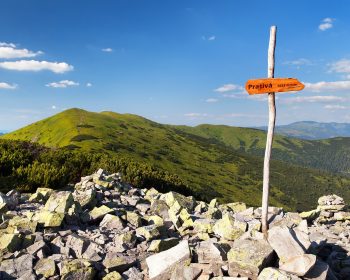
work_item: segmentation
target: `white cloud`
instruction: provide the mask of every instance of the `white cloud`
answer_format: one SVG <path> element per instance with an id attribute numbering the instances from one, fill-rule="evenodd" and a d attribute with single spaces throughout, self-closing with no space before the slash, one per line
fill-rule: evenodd
<path id="1" fill-rule="evenodd" d="M 348 107 L 341 105 L 325 105 L 324 107 L 325 109 L 334 110 L 339 110 L 348 109 Z"/>
<path id="2" fill-rule="evenodd" d="M 350 73 L 350 60 L 348 59 L 342 59 L 340 60 L 330 64 L 330 67 L 329 72 L 344 73 Z"/>
<path id="3" fill-rule="evenodd" d="M 285 104 L 300 103 L 304 103 L 306 102 L 311 103 L 315 103 L 334 102 L 339 102 L 344 101 L 347 99 L 342 97 L 336 96 L 298 96 L 296 97 L 295 97 L 283 99 L 282 98 L 280 102 Z"/>
<path id="4" fill-rule="evenodd" d="M 218 99 L 214 98 L 210 98 L 206 99 L 206 102 L 209 103 L 214 103 L 218 101 Z"/>
<path id="5" fill-rule="evenodd" d="M 62 73 L 73 70 L 74 68 L 73 66 L 68 64 L 64 62 L 59 63 L 57 62 L 37 61 L 35 60 L 21 60 L 19 61 L 13 61 L 0 62 L 0 68 L 9 69 L 7 70 L 26 71 L 38 71 L 47 70 L 51 71 L 55 73 Z"/>
<path id="6" fill-rule="evenodd" d="M 26 58 L 35 57 L 42 54 L 44 53 L 42 51 L 34 52 L 24 48 L 25 49 L 18 49 L 16 45 L 12 43 L 7 43 L 1 42 L 0 45 L 0 58 L 10 59 L 15 58 Z"/>
<path id="7" fill-rule="evenodd" d="M 88 82 L 87 84 L 86 82 L 86 87 L 92 87 L 92 83 Z"/>
<path id="8" fill-rule="evenodd" d="M 58 107 L 54 106 L 56 105 L 52 105 L 51 109 L 52 108 L 54 110 Z"/>
<path id="9" fill-rule="evenodd" d="M 239 85 L 231 84 L 226 84 L 220 87 L 215 89 L 214 91 L 218 92 L 223 93 L 236 90 L 241 90 L 239 91 L 243 90 L 243 87 Z"/>
<path id="10" fill-rule="evenodd" d="M 10 47 L 14 48 L 17 46 L 15 44 L 11 43 L 0 42 L 0 47 Z"/>
<path id="11" fill-rule="evenodd" d="M 330 82 L 320 81 L 322 82 L 312 83 L 304 83 L 305 85 L 305 90 L 309 90 L 313 92 L 335 91 L 344 90 L 350 90 L 350 81 L 338 81 Z"/>
<path id="12" fill-rule="evenodd" d="M 18 86 L 15 84 L 11 84 L 13 85 L 4 82 L 0 82 L 0 89 L 16 89 Z"/>
<path id="13" fill-rule="evenodd" d="M 209 37 L 203 36 L 202 35 L 202 40 L 207 41 L 214 41 L 216 38 L 216 36 L 214 35 L 210 36 L 207 36 Z"/>
<path id="14" fill-rule="evenodd" d="M 318 25 L 319 30 L 324 31 L 333 27 L 333 25 L 334 19 L 330 18 L 324 18 L 321 22 L 319 26 Z"/>
<path id="15" fill-rule="evenodd" d="M 78 83 L 73 81 L 67 80 L 63 80 L 58 82 L 53 82 L 46 85 L 47 87 L 60 88 L 65 88 L 73 86 L 77 86 L 80 84 Z"/>
<path id="16" fill-rule="evenodd" d="M 104 52 L 113 52 L 113 49 L 111 48 L 102 48 L 101 50 Z"/>
<path id="17" fill-rule="evenodd" d="M 183 115 L 187 117 L 193 117 L 191 118 L 196 117 L 205 117 L 209 115 L 205 113 L 187 113 Z"/>

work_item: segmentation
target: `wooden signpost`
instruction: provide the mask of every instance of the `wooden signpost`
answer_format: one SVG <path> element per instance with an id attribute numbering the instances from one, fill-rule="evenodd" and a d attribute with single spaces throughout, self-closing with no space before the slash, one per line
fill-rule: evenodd
<path id="1" fill-rule="evenodd" d="M 277 26 L 271 26 L 270 31 L 270 36 L 268 52 L 268 78 L 266 79 L 249 80 L 246 84 L 246 89 L 249 94 L 259 94 L 268 93 L 269 119 L 266 144 L 264 161 L 263 178 L 262 212 L 262 231 L 266 239 L 267 238 L 268 224 L 268 207 L 269 189 L 270 167 L 270 161 L 272 145 L 274 133 L 276 113 L 275 98 L 275 92 L 279 92 L 298 91 L 303 89 L 304 85 L 294 78 L 274 78 L 275 58 L 276 34 Z"/>

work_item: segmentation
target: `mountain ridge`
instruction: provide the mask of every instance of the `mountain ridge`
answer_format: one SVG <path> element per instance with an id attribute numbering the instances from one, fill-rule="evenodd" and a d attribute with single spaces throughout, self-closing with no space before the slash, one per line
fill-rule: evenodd
<path id="1" fill-rule="evenodd" d="M 276 126 L 275 131 L 278 135 L 279 134 L 286 136 L 308 140 L 319 140 L 338 137 L 350 137 L 350 123 L 325 122 L 307 121 L 301 121 L 297 122 L 294 122 L 290 124 L 284 125 L 280 125 Z M 267 127 L 263 126 L 264 127 L 256 127 L 262 130 L 267 130 Z"/>

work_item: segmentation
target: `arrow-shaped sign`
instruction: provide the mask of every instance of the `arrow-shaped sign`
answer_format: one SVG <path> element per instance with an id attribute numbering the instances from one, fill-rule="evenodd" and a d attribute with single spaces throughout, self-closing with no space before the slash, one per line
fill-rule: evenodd
<path id="1" fill-rule="evenodd" d="M 296 79 L 294 78 L 266 78 L 264 79 L 248 80 L 245 86 L 246 90 L 249 94 L 259 94 L 275 92 L 279 92 L 298 91 L 304 89 L 304 85 Z"/>

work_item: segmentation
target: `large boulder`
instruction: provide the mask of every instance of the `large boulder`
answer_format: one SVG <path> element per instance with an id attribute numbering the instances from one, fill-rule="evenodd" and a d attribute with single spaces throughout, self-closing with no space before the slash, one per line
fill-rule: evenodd
<path id="1" fill-rule="evenodd" d="M 64 213 L 53 212 L 46 210 L 42 210 L 38 212 L 33 216 L 33 220 L 37 222 L 45 227 L 60 227 L 64 221 L 65 215 Z"/>
<path id="2" fill-rule="evenodd" d="M 257 280 L 302 280 L 298 276 L 291 274 L 288 273 L 279 269 L 271 267 L 267 267 L 269 268 L 264 268 L 257 278 Z"/>
<path id="3" fill-rule="evenodd" d="M 29 272 L 31 275 L 33 268 L 33 256 L 32 256 L 28 254 L 25 254 L 17 258 L 5 260 L 2 260 L 0 264 L 0 279 L 18 279 L 23 276 L 27 274 Z"/>
<path id="4" fill-rule="evenodd" d="M 134 265 L 136 260 L 135 258 L 130 256 L 126 256 L 113 252 L 108 252 L 105 257 L 102 263 L 103 263 L 104 267 L 110 270 L 115 270 L 119 272 L 123 272 Z"/>
<path id="5" fill-rule="evenodd" d="M 308 254 L 305 254 L 305 246 L 309 246 L 309 244 L 306 245 L 307 240 L 307 235 L 305 236 L 301 230 L 297 231 L 300 237 L 303 237 L 304 240 L 301 242 L 297 239 L 297 235 L 295 231 L 285 226 L 277 226 L 272 228 L 268 232 L 268 241 L 272 247 L 276 252 L 279 258 L 279 266 L 281 269 L 299 276 L 303 276 L 315 265 L 316 261 L 316 256 Z"/>
<path id="6" fill-rule="evenodd" d="M 74 199 L 71 192 L 67 191 L 61 191 L 59 192 L 55 192 L 51 194 L 45 205 L 44 209 L 50 212 L 62 213 L 63 214 L 67 212 L 69 208 L 73 205 L 74 201 Z"/>
<path id="7" fill-rule="evenodd" d="M 26 233 L 24 234 L 34 233 L 36 229 L 37 225 L 37 221 L 33 221 L 25 217 L 18 216 L 14 216 L 16 217 L 11 218 L 8 223 L 7 231 L 13 233 Z"/>
<path id="8" fill-rule="evenodd" d="M 293 257 L 288 259 L 284 262 L 279 264 L 279 268 L 287 272 L 293 273 L 294 274 L 298 276 L 303 276 L 309 272 L 314 266 L 316 264 L 316 260 L 317 260 L 316 256 L 311 254 L 304 254 L 302 255 Z"/>
<path id="9" fill-rule="evenodd" d="M 101 228 L 105 228 L 109 230 L 121 230 L 124 228 L 124 224 L 120 217 L 110 214 L 106 214 L 103 219 L 100 223 L 99 225 Z"/>
<path id="10" fill-rule="evenodd" d="M 174 207 L 180 210 L 180 208 L 185 208 L 187 211 L 192 212 L 195 206 L 196 202 L 194 198 L 192 196 L 188 197 L 185 196 L 175 192 L 170 192 L 165 194 L 164 195 L 164 199 L 168 207 Z"/>
<path id="11" fill-rule="evenodd" d="M 237 273 L 244 276 L 252 278 L 256 278 L 261 270 L 273 263 L 275 259 L 273 250 L 271 246 L 264 240 L 256 240 L 247 238 L 247 239 L 239 240 L 235 241 L 231 249 L 228 254 L 229 270 L 229 274 L 235 275 Z"/>
<path id="12" fill-rule="evenodd" d="M 31 202 L 45 203 L 47 200 L 51 195 L 54 192 L 53 189 L 49 188 L 37 188 L 36 192 L 30 196 L 28 200 Z"/>
<path id="13" fill-rule="evenodd" d="M 188 241 L 184 240 L 177 245 L 165 251 L 153 255 L 148 257 L 146 261 L 149 271 L 149 276 L 150 280 L 164 280 L 168 279 L 177 266 L 185 266 L 190 264 L 191 260 L 191 256 Z"/>
<path id="14" fill-rule="evenodd" d="M 61 266 L 61 280 L 69 280 L 71 279 L 78 280 L 82 279 L 87 280 L 93 280 L 95 275 L 95 271 L 93 267 L 91 267 L 91 262 L 87 260 L 83 259 L 67 259 L 62 261 Z"/>
<path id="15" fill-rule="evenodd" d="M 22 240 L 19 234 L 9 233 L 11 234 L 0 234 L 0 250 L 5 250 L 11 252 L 15 252 L 15 251 L 20 249 L 22 241 Z"/>
<path id="16" fill-rule="evenodd" d="M 221 219 L 217 221 L 213 227 L 213 232 L 223 238 L 229 240 L 233 240 L 237 239 L 244 234 L 247 225 L 245 223 L 245 230 L 241 225 L 241 223 L 235 223 L 235 221 L 233 217 L 228 213 L 221 218 Z"/>
<path id="17" fill-rule="evenodd" d="M 55 263 L 53 259 L 45 258 L 41 259 L 39 259 L 34 268 L 35 271 L 37 275 L 43 277 L 48 278 L 55 275 L 56 271 L 56 267 Z"/>
<path id="18" fill-rule="evenodd" d="M 296 239 L 293 230 L 285 226 L 277 226 L 272 228 L 268 232 L 268 241 L 271 246 L 276 252 L 279 258 L 282 263 L 293 257 L 304 255 L 305 251 Z"/>

